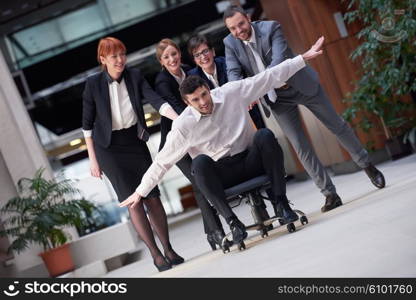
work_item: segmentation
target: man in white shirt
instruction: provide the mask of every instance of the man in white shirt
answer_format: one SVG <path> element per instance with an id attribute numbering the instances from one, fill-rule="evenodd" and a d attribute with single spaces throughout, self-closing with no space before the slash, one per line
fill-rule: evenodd
<path id="1" fill-rule="evenodd" d="M 133 194 L 119 205 L 122 206 L 130 205 L 134 207 L 162 178 L 167 171 L 171 167 L 187 153 L 192 157 L 193 163 L 192 167 L 195 180 L 203 194 L 209 199 L 230 226 L 234 243 L 239 243 L 245 239 L 247 234 L 244 226 L 232 211 L 225 199 L 224 188 L 237 184 L 256 176 L 266 173 L 272 184 L 273 204 L 282 214 L 284 221 L 288 223 L 297 220 L 298 216 L 293 212 L 288 204 L 284 176 L 284 168 L 282 151 L 272 132 L 267 129 L 261 129 L 256 132 L 249 121 L 250 117 L 246 107 L 255 99 L 267 93 L 270 89 L 282 86 L 288 79 L 305 66 L 305 61 L 314 58 L 322 53 L 321 47 L 324 40 L 322 36 L 307 52 L 292 59 L 287 60 L 252 77 L 243 80 L 231 82 L 210 91 L 209 87 L 203 79 L 197 76 L 188 76 L 180 87 L 181 95 L 188 106 L 173 123 L 165 145 L 155 158 L 152 164 L 143 177 L 141 183 Z"/>

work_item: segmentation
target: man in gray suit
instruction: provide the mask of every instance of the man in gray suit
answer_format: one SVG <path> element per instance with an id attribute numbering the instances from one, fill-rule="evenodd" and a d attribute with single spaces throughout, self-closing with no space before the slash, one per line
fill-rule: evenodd
<path id="1" fill-rule="evenodd" d="M 270 108 L 281 128 L 291 143 L 304 167 L 326 198 L 325 204 L 321 209 L 322 213 L 342 205 L 342 201 L 336 192 L 336 189 L 324 167 L 315 154 L 303 130 L 297 105 L 301 104 L 307 107 L 338 139 L 358 166 L 364 169 L 371 181 L 376 187 L 381 188 L 385 187 L 385 180 L 383 174 L 370 163 L 368 153 L 363 147 L 350 127 L 335 111 L 320 83 L 316 72 L 309 66 L 298 72 L 287 81 L 286 85 L 278 89 L 270 91 L 261 99 L 266 115 Z M 282 32 L 280 24 L 274 21 L 263 21 L 251 22 L 250 18 L 240 6 L 229 6 L 224 13 L 223 19 L 230 33 L 224 40 L 228 80 L 232 81 L 255 75 L 265 69 L 276 65 L 288 58 L 294 57 Z"/>

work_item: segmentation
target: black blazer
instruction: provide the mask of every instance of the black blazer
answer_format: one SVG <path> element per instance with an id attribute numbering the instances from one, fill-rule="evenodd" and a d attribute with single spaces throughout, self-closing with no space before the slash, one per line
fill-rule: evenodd
<path id="1" fill-rule="evenodd" d="M 179 89 L 179 85 L 175 79 L 167 70 L 164 69 L 157 74 L 155 81 L 155 90 L 163 99 L 165 101 L 169 103 L 178 115 L 182 113 L 182 112 L 187 106 L 182 99 L 180 93 Z M 161 116 L 161 140 L 159 150 L 162 149 L 165 143 L 167 135 L 171 129 L 172 123 L 171 119 Z M 187 65 L 181 65 L 182 68 L 186 74 L 191 68 Z"/>
<path id="2" fill-rule="evenodd" d="M 85 130 L 92 130 L 93 141 L 104 147 L 108 147 L 111 143 L 112 125 L 111 112 L 111 108 L 107 75 L 106 70 L 92 75 L 87 78 L 83 94 L 83 107 L 82 128 Z M 123 75 L 131 103 L 138 120 L 137 126 L 138 132 L 138 137 L 143 137 L 143 129 L 147 130 L 143 108 L 143 99 L 145 99 L 158 111 L 165 102 L 158 94 L 154 92 L 140 71 L 140 70 L 132 68 L 126 68 Z"/>
<path id="3" fill-rule="evenodd" d="M 221 86 L 228 82 L 226 66 L 226 62 L 224 57 L 219 56 L 214 58 L 215 66 L 216 64 L 218 82 L 220 87 Z M 207 83 L 211 89 L 215 88 L 214 87 L 213 83 L 209 80 L 203 71 L 199 66 L 197 66 L 189 71 L 187 74 L 190 75 L 197 75 L 204 79 Z"/>

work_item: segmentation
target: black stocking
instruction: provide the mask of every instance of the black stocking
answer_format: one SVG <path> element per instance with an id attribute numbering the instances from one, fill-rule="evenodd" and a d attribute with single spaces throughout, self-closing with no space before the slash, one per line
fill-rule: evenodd
<path id="1" fill-rule="evenodd" d="M 179 257 L 179 255 L 173 250 L 169 240 L 169 234 L 168 230 L 167 217 L 163 206 L 160 198 L 151 198 L 149 199 L 144 199 L 143 201 L 147 209 L 149 220 L 161 243 L 164 249 L 164 253 L 167 258 L 172 259 Z"/>
<path id="2" fill-rule="evenodd" d="M 144 210 L 143 201 L 137 204 L 134 208 L 129 207 L 128 209 L 132 223 L 139 236 L 144 242 L 148 248 L 156 264 L 160 265 L 164 264 L 164 258 L 158 247 L 154 238 L 153 232 L 146 214 Z"/>

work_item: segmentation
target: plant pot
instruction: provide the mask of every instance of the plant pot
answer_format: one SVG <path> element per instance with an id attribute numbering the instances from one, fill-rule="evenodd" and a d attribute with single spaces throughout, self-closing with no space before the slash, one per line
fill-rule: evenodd
<path id="1" fill-rule="evenodd" d="M 392 138 L 387 140 L 385 146 L 388 153 L 392 160 L 395 160 L 411 154 L 412 153 L 412 149 L 411 148 L 408 144 L 404 144 L 403 142 L 403 138 L 401 137 L 394 137 Z"/>
<path id="2" fill-rule="evenodd" d="M 61 246 L 44 252 L 39 254 L 43 260 L 49 273 L 51 277 L 55 277 L 61 275 L 70 271 L 74 270 L 74 265 L 70 251 L 69 244 L 65 244 Z"/>

